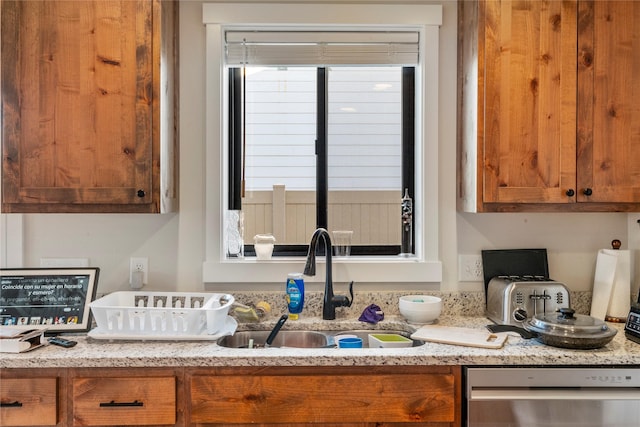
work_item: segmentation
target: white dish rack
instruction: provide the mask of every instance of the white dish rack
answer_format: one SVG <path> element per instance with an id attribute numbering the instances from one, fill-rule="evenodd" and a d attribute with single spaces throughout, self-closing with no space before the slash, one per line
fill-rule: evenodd
<path id="1" fill-rule="evenodd" d="M 175 337 L 190 337 L 204 334 L 215 335 L 228 326 L 228 313 L 235 300 L 231 294 L 211 293 L 138 292 L 122 291 L 112 293 L 90 303 L 91 309 L 96 321 L 97 329 L 109 335 L 138 336 L 145 338 L 168 336 Z"/>

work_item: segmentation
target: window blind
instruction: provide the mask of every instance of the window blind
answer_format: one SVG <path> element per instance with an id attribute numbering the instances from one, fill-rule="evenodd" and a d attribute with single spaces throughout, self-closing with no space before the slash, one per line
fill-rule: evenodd
<path id="1" fill-rule="evenodd" d="M 297 66 L 364 65 L 393 65 L 410 66 L 419 64 L 419 33 L 415 31 L 264 31 L 229 31 L 225 33 L 226 62 L 228 66 Z"/>

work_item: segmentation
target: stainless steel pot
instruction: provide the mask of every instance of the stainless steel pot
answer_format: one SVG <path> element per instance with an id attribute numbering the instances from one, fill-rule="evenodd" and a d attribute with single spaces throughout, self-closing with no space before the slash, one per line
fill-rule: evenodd
<path id="1" fill-rule="evenodd" d="M 534 316 L 523 323 L 523 328 L 510 325 L 490 325 L 486 327 L 491 331 L 496 332 L 513 331 L 519 333 L 525 339 L 533 338 L 544 344 L 552 346 L 573 349 L 593 349 L 603 347 L 613 339 L 617 331 L 608 327 L 605 322 L 590 316 L 577 314 L 570 308 L 562 308 L 557 312 L 550 312 Z"/>
<path id="2" fill-rule="evenodd" d="M 523 328 L 534 334 L 535 339 L 547 345 L 558 347 L 576 349 L 593 349 L 603 347 L 613 339 L 617 331 L 608 327 L 605 322 L 590 316 L 577 314 L 570 308 L 562 308 L 557 312 L 552 312 L 536 315 L 523 323 Z"/>

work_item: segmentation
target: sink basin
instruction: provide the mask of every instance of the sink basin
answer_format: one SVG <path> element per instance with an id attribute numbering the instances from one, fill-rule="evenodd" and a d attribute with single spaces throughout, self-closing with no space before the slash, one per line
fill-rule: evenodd
<path id="1" fill-rule="evenodd" d="M 329 331 L 293 330 L 281 330 L 276 337 L 271 347 L 313 348 L 335 347 L 335 341 L 334 337 L 338 335 L 354 335 L 363 339 L 363 347 L 368 348 L 368 334 L 375 333 L 391 333 L 409 337 L 409 333 L 403 331 L 391 330 L 351 330 Z M 234 335 L 221 338 L 217 343 L 222 347 L 235 348 L 248 348 L 250 340 L 253 340 L 253 348 L 263 348 L 270 331 L 238 331 Z M 413 347 L 424 345 L 424 341 L 413 340 Z"/>
<path id="2" fill-rule="evenodd" d="M 329 336 L 321 332 L 302 330 L 288 330 L 279 332 L 273 342 L 272 347 L 312 348 L 318 348 L 325 347 L 330 345 Z M 226 336 L 217 341 L 220 346 L 232 348 L 248 348 L 249 342 L 252 338 L 255 347 L 264 347 L 266 341 L 271 331 L 240 331 L 231 336 Z"/>

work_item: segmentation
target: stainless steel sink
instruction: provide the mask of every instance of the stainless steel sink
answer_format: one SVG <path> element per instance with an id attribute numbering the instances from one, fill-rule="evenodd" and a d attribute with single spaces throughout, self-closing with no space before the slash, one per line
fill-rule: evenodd
<path id="1" fill-rule="evenodd" d="M 335 341 L 334 337 L 340 335 L 355 335 L 363 339 L 363 348 L 368 348 L 368 334 L 375 333 L 394 333 L 409 337 L 410 333 L 396 330 L 350 330 L 328 331 L 294 330 L 281 330 L 273 341 L 271 347 L 310 348 L 314 348 L 335 347 Z M 238 331 L 232 336 L 226 336 L 217 341 L 219 346 L 231 348 L 249 348 L 250 340 L 253 340 L 252 344 L 253 348 L 258 348 L 265 347 L 265 343 L 270 331 Z M 413 347 L 424 345 L 424 341 L 414 340 Z"/>
<path id="2" fill-rule="evenodd" d="M 270 347 L 314 348 L 326 347 L 330 345 L 330 341 L 329 336 L 321 332 L 302 330 L 292 330 L 282 331 L 281 329 Z M 253 342 L 253 348 L 263 347 L 271 331 L 240 331 L 231 336 L 226 336 L 217 341 L 220 346 L 232 348 L 248 348 L 251 339 Z"/>

